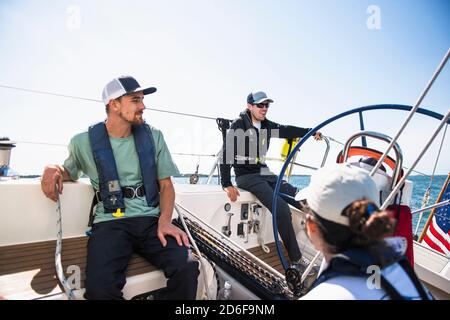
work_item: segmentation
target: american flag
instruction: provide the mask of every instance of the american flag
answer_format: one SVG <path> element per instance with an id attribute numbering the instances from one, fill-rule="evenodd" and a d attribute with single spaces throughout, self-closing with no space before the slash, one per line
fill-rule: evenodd
<path id="1" fill-rule="evenodd" d="M 423 242 L 429 247 L 449 257 L 450 257 L 450 237 L 449 233 L 450 217 L 450 205 L 447 204 L 435 210 L 434 215 L 424 238 L 423 237 Z M 450 184 L 447 180 L 446 188 L 439 200 L 441 202 L 450 199 Z"/>

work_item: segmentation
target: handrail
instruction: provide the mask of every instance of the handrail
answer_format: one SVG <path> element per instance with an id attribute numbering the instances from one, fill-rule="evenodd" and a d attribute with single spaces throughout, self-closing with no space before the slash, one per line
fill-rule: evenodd
<path id="1" fill-rule="evenodd" d="M 429 209 L 439 208 L 446 205 L 450 205 L 450 199 L 437 203 L 426 207 L 424 207 L 419 209 L 412 212 L 411 213 L 412 215 L 426 211 L 431 210 Z M 421 221 L 418 221 L 418 225 L 420 222 Z"/>
<path id="2" fill-rule="evenodd" d="M 328 157 L 329 152 L 330 148 L 330 142 L 328 138 L 329 137 L 323 136 L 322 135 L 322 140 L 325 141 L 325 142 L 327 145 L 323 160 L 322 161 L 321 166 L 322 168 L 325 164 Z"/>
<path id="3" fill-rule="evenodd" d="M 357 133 L 350 137 L 344 145 L 343 160 L 344 163 L 348 158 L 348 155 L 350 147 L 353 141 L 360 137 L 369 137 L 373 138 L 390 143 L 392 139 L 388 136 L 377 132 L 371 131 L 364 131 Z M 394 151 L 396 155 L 395 169 L 394 170 L 391 183 L 390 190 L 393 189 L 399 177 L 402 168 L 403 160 L 403 154 L 401 149 L 398 143 L 394 143 Z"/>
<path id="4" fill-rule="evenodd" d="M 222 149 L 217 153 L 216 158 L 216 160 L 213 165 L 208 176 L 208 178 L 206 184 L 209 184 L 215 171 L 218 166 L 222 153 Z M 330 141 L 328 137 L 324 136 L 322 136 L 322 140 L 326 143 L 326 148 L 322 162 L 320 167 L 324 166 L 328 157 L 330 148 Z M 297 166 L 302 167 L 313 170 L 317 170 L 318 168 L 293 161 L 291 164 Z M 282 158 L 269 157 L 265 157 L 265 160 L 276 161 L 284 162 L 286 160 L 280 159 Z M 292 175 L 290 174 L 288 178 Z"/>

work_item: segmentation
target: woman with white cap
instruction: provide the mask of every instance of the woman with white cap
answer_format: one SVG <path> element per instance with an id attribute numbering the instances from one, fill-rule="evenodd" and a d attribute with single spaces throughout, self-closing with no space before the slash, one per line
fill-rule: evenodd
<path id="1" fill-rule="evenodd" d="M 324 259 L 318 279 L 314 282 L 309 292 L 300 299 L 367 300 L 396 299 L 432 299 L 431 295 L 420 282 L 404 255 L 406 249 L 402 238 L 385 237 L 393 232 L 393 222 L 386 212 L 378 210 L 378 192 L 374 181 L 365 170 L 344 163 L 320 169 L 312 175 L 310 185 L 297 194 L 296 199 L 305 203 L 307 232 L 311 242 L 315 248 L 323 253 Z"/>

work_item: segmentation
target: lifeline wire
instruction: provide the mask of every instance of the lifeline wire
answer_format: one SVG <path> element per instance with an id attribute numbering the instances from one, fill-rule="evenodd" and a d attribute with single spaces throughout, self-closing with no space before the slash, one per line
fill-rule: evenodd
<path id="1" fill-rule="evenodd" d="M 36 90 L 18 87 L 3 85 L 0 84 L 0 88 L 4 88 L 14 90 L 22 91 L 31 93 L 35 93 L 54 96 L 67 98 L 86 101 L 102 103 L 103 105 L 103 101 L 97 99 L 87 98 L 77 96 L 55 93 L 46 91 Z M 216 120 L 216 118 L 204 116 L 197 115 L 195 114 L 183 113 L 172 111 L 153 108 L 147 108 L 147 107 L 144 109 L 148 110 L 172 114 L 179 115 L 194 117 L 204 119 L 212 120 Z"/>

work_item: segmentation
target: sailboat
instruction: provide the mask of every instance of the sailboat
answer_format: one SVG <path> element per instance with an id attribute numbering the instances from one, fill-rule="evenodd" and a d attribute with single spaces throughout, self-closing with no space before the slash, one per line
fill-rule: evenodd
<path id="1" fill-rule="evenodd" d="M 246 300 L 265 299 L 296 299 L 306 293 L 317 272 L 322 258 L 309 241 L 305 231 L 305 213 L 291 206 L 293 223 L 299 244 L 305 257 L 310 263 L 304 274 L 299 274 L 289 268 L 285 257 L 286 253 L 276 231 L 276 208 L 266 208 L 249 192 L 241 190 L 241 195 L 236 202 L 230 202 L 220 185 L 194 183 L 190 184 L 175 184 L 176 202 L 173 218 L 177 224 L 188 232 L 193 251 L 201 263 L 197 295 L 197 299 L 242 299 Z M 15 145 L 13 141 L 5 140 L 0 143 L 2 153 L 2 176 L 0 182 L 0 210 L 2 217 L 0 229 L 0 297 L 4 299 L 27 299 L 50 300 L 83 299 L 85 275 L 88 214 L 94 190 L 87 179 L 65 183 L 64 190 L 56 205 L 42 195 L 39 178 L 21 178 L 8 174 L 10 152 Z M 450 111 L 443 115 L 419 107 L 422 97 L 415 106 L 397 105 L 373 105 L 350 109 L 324 121 L 310 131 L 291 149 L 284 162 L 274 195 L 278 195 L 280 183 L 289 167 L 297 165 L 295 158 L 301 147 L 313 133 L 333 122 L 353 114 L 369 114 L 374 111 L 388 112 L 403 111 L 410 112 L 404 127 L 412 115 L 419 114 L 439 121 L 438 129 L 429 128 L 432 137 L 408 172 L 404 172 L 402 150 L 397 140 L 403 129 L 393 138 L 385 135 L 381 124 L 375 131 L 364 130 L 364 125 L 360 122 L 360 129 L 347 138 L 337 162 L 353 162 L 355 157 L 368 156 L 377 159 L 377 164 L 368 169 L 384 194 L 383 210 L 390 205 L 410 206 L 413 186 L 408 177 L 415 165 L 443 127 L 449 124 Z M 437 202 L 432 206 L 414 210 L 412 215 L 431 209 L 433 211 L 420 238 L 413 242 L 414 267 L 420 279 L 437 299 L 450 299 L 450 255 L 444 249 L 438 250 L 425 239 L 436 226 L 437 217 L 449 220 L 448 178 Z M 166 280 L 163 273 L 136 254 L 130 261 L 127 271 L 127 281 L 123 291 L 125 299 L 151 300 L 157 291 L 166 286 Z M 366 147 L 365 137 L 389 143 L 387 150 L 383 151 Z M 378 170 L 382 164 L 391 169 L 390 174 Z M 395 151 L 395 159 L 388 155 L 391 148 Z M 328 148 L 321 164 L 326 165 Z M 363 142 L 361 146 L 353 145 L 356 140 Z M 213 169 L 207 182 L 212 181 Z M 445 60 L 450 56 L 448 51 Z"/>

